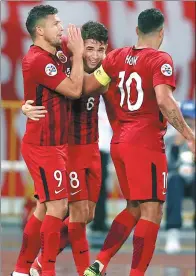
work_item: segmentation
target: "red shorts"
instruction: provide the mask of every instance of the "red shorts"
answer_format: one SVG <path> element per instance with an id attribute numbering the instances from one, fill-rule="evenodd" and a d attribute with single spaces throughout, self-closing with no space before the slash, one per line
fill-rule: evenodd
<path id="1" fill-rule="evenodd" d="M 101 185 L 101 162 L 99 148 L 97 143 L 93 144 L 81 145 L 68 145 L 68 177 L 69 177 L 68 184 L 68 198 L 69 202 L 84 200 L 89 200 L 94 202 L 98 201 Z"/>
<path id="2" fill-rule="evenodd" d="M 21 149 L 23 157 L 26 163 L 30 173 L 34 181 L 35 193 L 38 197 L 40 202 L 56 200 L 62 199 L 67 197 L 67 154 L 68 156 L 67 149 L 67 145 L 53 146 L 39 146 L 22 142 L 22 146 Z"/>
<path id="3" fill-rule="evenodd" d="M 114 164 L 122 192 L 125 199 L 130 200 L 146 200 L 165 201 L 166 197 L 167 181 L 166 182 L 167 174 L 167 164 L 166 155 L 163 153 L 155 151 L 151 151 L 147 149 L 143 148 L 134 147 L 127 143 L 121 143 L 117 144 L 111 144 L 111 154 Z"/>

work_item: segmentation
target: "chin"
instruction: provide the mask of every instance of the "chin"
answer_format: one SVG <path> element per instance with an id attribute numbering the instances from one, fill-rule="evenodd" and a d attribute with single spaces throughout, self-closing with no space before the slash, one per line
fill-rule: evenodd
<path id="1" fill-rule="evenodd" d="M 60 40 L 55 44 L 58 46 L 60 46 L 62 42 L 62 40 Z"/>
<path id="2" fill-rule="evenodd" d="M 86 65 L 86 70 L 90 73 L 92 73 L 94 71 L 96 71 L 94 70 L 98 67 Z"/>
<path id="3" fill-rule="evenodd" d="M 58 40 L 54 42 L 56 43 L 54 43 L 56 47 L 60 46 L 62 42 L 62 39 L 58 39 Z"/>
<path id="4" fill-rule="evenodd" d="M 101 65 L 99 64 L 95 65 L 86 65 L 90 68 L 88 69 L 95 70 Z"/>

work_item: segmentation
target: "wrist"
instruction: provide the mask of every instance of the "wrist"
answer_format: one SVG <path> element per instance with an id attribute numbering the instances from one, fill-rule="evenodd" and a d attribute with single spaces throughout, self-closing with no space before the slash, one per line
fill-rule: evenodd
<path id="1" fill-rule="evenodd" d="M 83 58 L 83 53 L 73 53 L 73 58 L 79 58 L 79 59 Z"/>
<path id="2" fill-rule="evenodd" d="M 195 136 L 194 133 L 188 133 L 186 138 L 188 141 L 192 141 L 195 140 Z"/>

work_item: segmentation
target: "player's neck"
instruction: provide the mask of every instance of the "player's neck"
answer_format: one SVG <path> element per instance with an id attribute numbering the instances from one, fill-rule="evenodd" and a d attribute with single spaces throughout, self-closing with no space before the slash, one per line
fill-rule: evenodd
<path id="1" fill-rule="evenodd" d="M 159 46 L 156 40 L 151 37 L 147 38 L 148 37 L 142 38 L 144 37 L 140 37 L 138 40 L 137 44 L 134 46 L 139 49 L 146 48 L 152 48 L 158 50 Z"/>
<path id="2" fill-rule="evenodd" d="M 90 74 L 94 72 L 95 70 L 96 69 L 98 68 L 94 68 L 93 69 L 88 67 L 84 62 L 84 71 L 88 74 Z"/>
<path id="3" fill-rule="evenodd" d="M 34 45 L 40 47 L 44 50 L 54 55 L 55 55 L 56 51 L 56 47 L 55 47 L 51 45 L 46 41 L 35 40 L 34 43 Z"/>

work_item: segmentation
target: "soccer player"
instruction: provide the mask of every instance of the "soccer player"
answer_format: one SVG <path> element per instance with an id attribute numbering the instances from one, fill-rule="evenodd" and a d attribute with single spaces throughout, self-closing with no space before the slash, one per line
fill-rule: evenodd
<path id="1" fill-rule="evenodd" d="M 24 229 L 22 247 L 17 262 L 13 276 L 24 276 L 29 275 L 30 268 L 40 248 L 40 241 L 41 239 L 42 259 L 42 276 L 55 276 L 55 268 L 56 256 L 59 250 L 60 234 L 60 230 L 62 226 L 62 222 L 67 210 L 67 196 L 66 185 L 67 179 L 66 175 L 67 167 L 67 152 L 69 117 L 69 103 L 66 97 L 79 98 L 81 94 L 83 81 L 83 61 L 82 57 L 84 48 L 84 44 L 81 35 L 80 29 L 71 24 L 68 29 L 68 45 L 73 54 L 72 69 L 70 74 L 70 63 L 67 45 L 62 45 L 62 38 L 63 28 L 60 20 L 57 14 L 57 9 L 48 5 L 40 5 L 34 7 L 29 13 L 26 23 L 27 29 L 31 36 L 33 43 L 23 60 L 22 65 L 24 85 L 24 100 L 33 99 L 37 106 L 45 105 L 48 111 L 45 117 L 38 121 L 27 120 L 26 131 L 22 143 L 22 154 L 35 184 L 35 191 L 38 197 L 37 207 L 35 212 L 27 223 Z M 46 217 L 40 219 L 41 213 L 45 213 L 46 209 Z"/>
<path id="2" fill-rule="evenodd" d="M 94 217 L 95 208 L 99 195 L 101 184 L 101 163 L 98 145 L 98 109 L 100 95 L 96 96 L 84 97 L 80 99 L 72 101 L 72 105 L 71 120 L 68 139 L 68 172 L 69 176 L 68 187 L 69 212 L 70 216 L 64 221 L 64 225 L 62 231 L 59 254 L 70 241 L 74 258 L 78 274 L 82 276 L 86 268 L 90 265 L 89 254 L 89 248 L 86 236 L 86 223 L 92 221 Z M 97 22 L 90 21 L 82 26 L 81 31 L 84 42 L 84 54 L 83 56 L 85 73 L 91 73 L 100 66 L 101 62 L 104 58 L 106 53 L 108 38 L 108 32 L 104 25 Z M 38 107 L 29 105 L 28 102 L 22 108 L 24 113 L 30 118 L 34 120 L 39 120 L 40 116 L 44 116 L 43 110 L 37 113 Z M 41 275 L 42 258 L 39 256 L 35 261 L 31 269 L 31 275 Z"/>
<path id="3" fill-rule="evenodd" d="M 164 34 L 164 16 L 158 9 L 147 9 L 140 13 L 138 20 L 138 26 L 136 30 L 138 35 L 138 41 L 136 46 L 117 49 L 109 53 L 102 63 L 101 67 L 97 69 L 94 73 L 84 77 L 84 84 L 83 91 L 86 95 L 99 90 L 110 83 L 113 87 L 113 92 L 109 103 L 114 105 L 116 113 L 120 126 L 114 134 L 111 147 L 111 154 L 116 170 L 123 195 L 129 204 L 135 204 L 135 210 L 139 208 L 141 214 L 140 218 L 136 223 L 133 239 L 133 256 L 130 276 L 143 276 L 145 273 L 153 255 L 154 250 L 162 216 L 162 210 L 166 195 L 167 185 L 167 165 L 163 137 L 166 131 L 166 125 L 167 121 L 172 125 L 185 137 L 191 150 L 195 153 L 195 137 L 193 132 L 187 125 L 173 96 L 175 85 L 174 71 L 172 58 L 166 53 L 158 50 L 163 40 Z M 110 259 L 119 248 L 129 235 L 131 229 L 131 225 L 128 232 L 126 220 L 130 218 L 122 213 L 117 216 L 107 237 L 103 247 L 94 264 L 85 271 L 84 275 L 89 276 L 101 275 L 108 263 Z"/>

